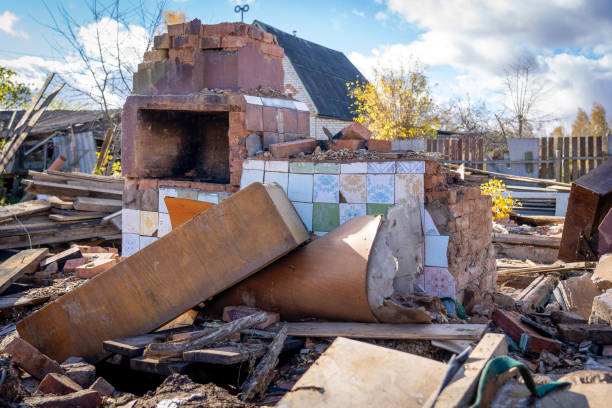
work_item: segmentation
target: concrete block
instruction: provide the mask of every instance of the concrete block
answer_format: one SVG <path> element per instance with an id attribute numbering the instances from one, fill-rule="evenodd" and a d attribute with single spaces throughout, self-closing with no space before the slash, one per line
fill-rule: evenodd
<path id="1" fill-rule="evenodd" d="M 612 326 L 612 289 L 610 289 L 605 293 L 597 296 L 593 299 L 592 308 L 591 314 L 589 318 L 589 323 L 596 324 L 600 324 L 605 323 Z"/>
<path id="2" fill-rule="evenodd" d="M 64 362 L 61 367 L 65 370 L 65 375 L 71 379 L 84 388 L 88 388 L 95 381 L 96 375 L 96 370 L 94 366 L 83 361 L 76 361 L 68 363 Z"/>

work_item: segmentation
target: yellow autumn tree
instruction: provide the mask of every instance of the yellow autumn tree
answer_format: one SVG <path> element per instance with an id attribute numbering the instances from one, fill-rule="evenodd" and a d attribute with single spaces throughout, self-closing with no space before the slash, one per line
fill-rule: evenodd
<path id="1" fill-rule="evenodd" d="M 606 118 L 606 113 L 605 109 L 602 105 L 595 101 L 594 101 L 592 106 L 591 115 L 591 135 L 596 137 L 599 136 L 606 136 L 609 132 L 609 127 Z"/>
<path id="2" fill-rule="evenodd" d="M 562 126 L 558 126 L 554 128 L 550 135 L 552 137 L 557 138 L 561 138 L 565 137 L 565 131 L 563 127 Z"/>
<path id="3" fill-rule="evenodd" d="M 171 25 L 178 24 L 186 22 L 186 16 L 184 12 L 165 10 L 164 13 L 164 28 L 167 30 L 168 25 Z"/>
<path id="4" fill-rule="evenodd" d="M 356 120 L 368 128 L 373 134 L 373 138 L 385 140 L 420 138 L 436 135 L 437 119 L 435 113 L 435 108 L 426 76 L 420 67 L 416 66 L 409 70 L 403 68 L 399 70 L 376 70 L 373 82 L 358 80 L 347 83 L 348 92 L 353 101 L 352 111 L 356 116 Z"/>
<path id="5" fill-rule="evenodd" d="M 572 125 L 572 132 L 571 137 L 580 137 L 589 136 L 590 132 L 591 124 L 588 114 L 582 109 L 578 108 L 577 114 L 575 119 Z"/>

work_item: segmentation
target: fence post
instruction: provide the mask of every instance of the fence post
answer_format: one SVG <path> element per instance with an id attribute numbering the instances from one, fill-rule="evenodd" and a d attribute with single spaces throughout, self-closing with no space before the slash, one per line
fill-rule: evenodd
<path id="1" fill-rule="evenodd" d="M 562 155 L 561 151 L 562 141 L 561 141 L 557 138 L 558 145 L 556 151 L 555 149 L 554 168 L 554 177 L 556 181 L 562 181 Z"/>

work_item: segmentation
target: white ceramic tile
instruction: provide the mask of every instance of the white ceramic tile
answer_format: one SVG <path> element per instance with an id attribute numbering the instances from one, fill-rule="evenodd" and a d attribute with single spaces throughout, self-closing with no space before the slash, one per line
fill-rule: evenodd
<path id="1" fill-rule="evenodd" d="M 307 230 L 310 231 L 312 230 L 312 225 L 313 205 L 314 204 L 310 203 L 293 202 L 294 207 L 299 216 L 305 224 Z"/>
<path id="2" fill-rule="evenodd" d="M 206 202 L 214 204 L 218 204 L 219 200 L 219 197 L 217 193 L 213 193 L 204 191 L 200 191 L 198 192 L 197 201 L 204 202 Z"/>
<path id="3" fill-rule="evenodd" d="M 394 204 L 394 174 L 367 174 L 367 203 L 388 204 Z"/>
<path id="4" fill-rule="evenodd" d="M 178 197 L 178 192 L 176 188 L 172 187 L 170 187 L 160 186 L 158 192 L 158 202 L 159 212 L 164 213 L 168 213 L 168 210 L 165 203 L 164 198 L 165 197 Z"/>
<path id="5" fill-rule="evenodd" d="M 340 220 L 340 225 L 355 217 L 366 215 L 366 204 L 344 204 L 342 202 L 339 206 Z"/>
<path id="6" fill-rule="evenodd" d="M 430 235 L 439 235 L 439 232 L 429 212 L 425 209 L 423 209 L 423 229 L 425 234 Z"/>
<path id="7" fill-rule="evenodd" d="M 366 203 L 366 174 L 340 174 L 340 193 L 346 203 Z"/>
<path id="8" fill-rule="evenodd" d="M 140 236 L 140 249 L 142 249 L 156 241 L 158 238 L 159 237 Z"/>
<path id="9" fill-rule="evenodd" d="M 139 251 L 140 247 L 139 238 L 139 234 L 127 233 L 122 233 L 122 257 L 128 257 Z"/>
<path id="10" fill-rule="evenodd" d="M 172 227 L 171 222 L 169 215 L 169 214 L 160 213 L 159 215 L 158 222 L 158 237 L 162 237 L 172 231 Z"/>
<path id="11" fill-rule="evenodd" d="M 425 291 L 435 296 L 441 297 L 455 297 L 455 280 L 446 267 L 424 267 L 424 279 Z"/>
<path id="12" fill-rule="evenodd" d="M 424 203 L 424 175 L 419 173 L 420 174 L 395 174 L 395 204 L 405 204 L 410 199 L 417 199 L 419 203 Z"/>
<path id="13" fill-rule="evenodd" d="M 325 174 L 314 174 L 314 187 L 313 200 L 314 202 L 329 203 L 339 203 L 339 175 Z"/>
<path id="14" fill-rule="evenodd" d="M 313 233 L 318 236 L 323 236 L 328 232 L 322 232 L 314 231 Z"/>
<path id="15" fill-rule="evenodd" d="M 261 98 L 256 96 L 248 95 L 244 95 L 244 96 L 246 103 L 254 105 L 263 105 Z"/>
<path id="16" fill-rule="evenodd" d="M 130 234 L 139 234 L 140 230 L 140 210 L 130 209 L 122 209 L 122 232 Z"/>
<path id="17" fill-rule="evenodd" d="M 287 161 L 277 161 L 271 160 L 269 161 L 265 161 L 265 170 L 266 172 L 270 171 L 275 172 L 288 172 L 288 166 L 289 162 Z"/>
<path id="18" fill-rule="evenodd" d="M 279 184 L 287 194 L 288 182 L 288 173 L 282 173 L 278 172 L 266 171 L 264 177 L 264 182 L 271 183 L 275 182 Z"/>
<path id="19" fill-rule="evenodd" d="M 270 106 L 280 108 L 284 108 L 295 109 L 294 101 L 285 99 L 275 98 L 270 98 L 262 97 L 261 99 L 264 106 Z"/>
<path id="20" fill-rule="evenodd" d="M 342 163 L 341 166 L 341 173 L 360 173 L 364 174 L 367 173 L 368 165 L 367 167 L 367 162 L 357 162 L 353 163 Z"/>
<path id="21" fill-rule="evenodd" d="M 389 162 L 368 162 L 368 173 L 395 173 L 395 162 L 391 161 L 387 161 Z"/>
<path id="22" fill-rule="evenodd" d="M 242 189 L 255 182 L 263 183 L 264 175 L 264 171 L 260 170 L 247 170 L 243 169 L 241 176 L 241 184 L 240 188 Z"/>
<path id="23" fill-rule="evenodd" d="M 243 169 L 254 170 L 264 170 L 264 160 L 247 159 L 243 161 L 243 165 L 242 167 Z"/>
<path id="24" fill-rule="evenodd" d="M 447 249 L 449 238 L 448 236 L 425 235 L 425 266 L 448 267 L 447 253 Z"/>
<path id="25" fill-rule="evenodd" d="M 288 195 L 289 199 L 293 201 L 306 202 L 312 202 L 313 194 L 313 174 L 299 174 L 289 173 Z"/>
<path id="26" fill-rule="evenodd" d="M 408 174 L 417 173 L 425 173 L 425 161 L 398 161 L 396 167 L 396 173 L 404 173 Z"/>
<path id="27" fill-rule="evenodd" d="M 140 211 L 140 235 L 147 236 L 156 236 L 158 228 L 158 212 L 146 211 Z"/>
<path id="28" fill-rule="evenodd" d="M 297 101 L 293 101 L 296 109 L 300 111 L 309 111 L 309 109 L 307 105 L 305 103 Z"/>

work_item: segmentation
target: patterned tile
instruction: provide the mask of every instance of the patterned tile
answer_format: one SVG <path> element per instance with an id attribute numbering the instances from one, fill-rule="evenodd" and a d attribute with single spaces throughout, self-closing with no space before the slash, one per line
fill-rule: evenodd
<path id="1" fill-rule="evenodd" d="M 168 210 L 165 203 L 164 198 L 167 197 L 178 197 L 178 193 L 176 188 L 172 187 L 168 187 L 160 186 L 158 192 L 159 196 L 158 198 L 159 212 L 164 213 L 168 213 Z"/>
<path id="2" fill-rule="evenodd" d="M 140 249 L 142 249 L 156 241 L 158 239 L 157 237 L 141 236 L 139 238 L 139 243 Z"/>
<path id="3" fill-rule="evenodd" d="M 354 173 L 360 174 L 367 173 L 368 166 L 368 162 L 356 162 L 354 163 L 342 163 L 341 166 L 341 173 L 349 173 L 356 174 Z"/>
<path id="4" fill-rule="evenodd" d="M 158 213 L 149 211 L 140 211 L 140 226 L 139 230 L 141 235 L 146 236 L 156 236 L 158 228 Z"/>
<path id="5" fill-rule="evenodd" d="M 365 174 L 340 174 L 340 194 L 345 200 L 340 202 L 353 203 L 366 203 L 366 178 Z"/>
<path id="6" fill-rule="evenodd" d="M 447 249 L 449 238 L 448 236 L 425 235 L 425 265 L 427 266 L 448 267 L 447 254 Z"/>
<path id="7" fill-rule="evenodd" d="M 366 206 L 366 214 L 369 215 L 379 215 L 377 214 L 383 215 L 386 220 L 388 209 L 393 206 L 393 204 L 374 204 L 368 203 Z"/>
<path id="8" fill-rule="evenodd" d="M 263 183 L 264 171 L 260 170 L 248 170 L 242 169 L 240 189 L 242 189 L 255 182 Z"/>
<path id="9" fill-rule="evenodd" d="M 316 163 L 315 166 L 315 173 L 337 174 L 341 173 L 340 172 L 340 165 L 336 163 Z"/>
<path id="10" fill-rule="evenodd" d="M 128 209 L 122 209 L 122 232 L 125 233 L 135 234 L 139 234 L 140 230 L 140 210 Z"/>
<path id="11" fill-rule="evenodd" d="M 217 193 L 213 193 L 204 191 L 199 191 L 197 197 L 197 201 L 204 202 L 206 202 L 214 204 L 218 204 L 219 202 L 219 196 Z"/>
<path id="12" fill-rule="evenodd" d="M 368 162 L 368 173 L 395 173 L 395 162 L 389 161 L 387 162 Z"/>
<path id="13" fill-rule="evenodd" d="M 367 174 L 367 203 L 390 204 L 394 204 L 394 175 L 380 174 Z"/>
<path id="14" fill-rule="evenodd" d="M 122 257 L 128 257 L 139 251 L 140 247 L 139 240 L 139 235 L 131 233 L 122 233 Z"/>
<path id="15" fill-rule="evenodd" d="M 286 193 L 287 193 L 288 181 L 288 173 L 286 173 L 266 171 L 264 177 L 264 181 L 268 183 L 273 183 L 273 182 L 277 183 L 282 187 L 285 192 Z"/>
<path id="16" fill-rule="evenodd" d="M 275 161 L 271 160 L 269 161 L 265 161 L 265 171 L 282 172 L 288 172 L 288 161 Z"/>
<path id="17" fill-rule="evenodd" d="M 424 203 L 424 174 L 395 174 L 395 204 L 405 204 L 410 196 L 411 199 L 417 198 L 419 203 Z"/>
<path id="18" fill-rule="evenodd" d="M 309 203 L 312 202 L 313 194 L 313 174 L 299 174 L 289 173 L 288 196 L 290 200 L 294 201 L 305 202 Z"/>
<path id="19" fill-rule="evenodd" d="M 430 235 L 439 235 L 439 232 L 430 214 L 427 210 L 423 208 L 422 210 L 423 212 L 423 230 L 425 234 Z"/>
<path id="20" fill-rule="evenodd" d="M 442 297 L 455 297 L 455 280 L 446 267 L 425 267 L 424 270 L 425 291 L 435 296 Z"/>
<path id="21" fill-rule="evenodd" d="M 180 198 L 192 200 L 197 200 L 198 194 L 198 190 L 192 189 L 182 188 L 178 188 L 177 190 L 177 194 L 178 198 Z"/>
<path id="22" fill-rule="evenodd" d="M 313 204 L 309 203 L 293 202 L 294 207 L 296 211 L 304 223 L 308 231 L 312 231 L 313 206 Z"/>
<path id="23" fill-rule="evenodd" d="M 328 232 L 338 227 L 340 223 L 339 216 L 339 204 L 331 203 L 321 203 L 315 202 L 313 205 L 313 214 L 312 225 L 313 231 L 324 232 Z"/>
<path id="24" fill-rule="evenodd" d="M 412 173 L 425 173 L 425 161 L 398 161 L 396 167 L 396 172 L 404 174 L 405 173 L 411 174 Z"/>
<path id="25" fill-rule="evenodd" d="M 289 165 L 289 171 L 292 173 L 314 173 L 314 163 L 312 162 L 291 162 Z"/>
<path id="26" fill-rule="evenodd" d="M 331 203 L 339 203 L 339 175 L 318 174 L 314 174 L 314 189 L 313 200 L 314 202 Z"/>
<path id="27" fill-rule="evenodd" d="M 366 215 L 366 204 L 340 204 L 340 225 L 355 217 L 360 216 Z"/>
<path id="28" fill-rule="evenodd" d="M 244 169 L 251 170 L 264 170 L 264 162 L 265 161 L 261 160 L 248 159 L 243 161 L 243 166 L 242 164 L 243 171 Z"/>
<path id="29" fill-rule="evenodd" d="M 170 219 L 169 214 L 160 213 L 158 219 L 158 231 L 157 233 L 158 237 L 162 237 L 172 231 L 172 227 Z"/>

